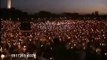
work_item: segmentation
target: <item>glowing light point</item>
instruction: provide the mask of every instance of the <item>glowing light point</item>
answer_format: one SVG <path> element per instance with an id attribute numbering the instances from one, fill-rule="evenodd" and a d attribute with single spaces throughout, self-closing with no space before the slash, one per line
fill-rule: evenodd
<path id="1" fill-rule="evenodd" d="M 4 59 L 5 55 L 3 54 L 1 54 L 1 58 Z"/>

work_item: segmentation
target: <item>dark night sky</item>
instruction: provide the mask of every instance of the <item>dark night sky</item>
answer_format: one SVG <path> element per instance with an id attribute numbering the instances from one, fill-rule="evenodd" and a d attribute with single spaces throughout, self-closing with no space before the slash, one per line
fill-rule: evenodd
<path id="1" fill-rule="evenodd" d="M 107 13 L 107 0 L 14 0 L 11 2 L 13 2 L 12 6 L 18 9 L 31 13 L 37 12 L 42 10 L 43 12 L 43 10 L 52 12 L 56 13 L 67 12 L 71 12 L 86 13 L 92 13 L 94 11 L 98 11 L 102 14 L 103 14 Z M 1 6 L 2 8 L 6 7 L 6 0 L 1 0 Z"/>

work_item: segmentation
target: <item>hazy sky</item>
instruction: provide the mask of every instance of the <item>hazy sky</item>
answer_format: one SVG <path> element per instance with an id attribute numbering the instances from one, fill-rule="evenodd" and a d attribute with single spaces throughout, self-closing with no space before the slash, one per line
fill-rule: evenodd
<path id="1" fill-rule="evenodd" d="M 31 13 L 37 12 L 42 10 L 43 12 L 43 10 L 57 13 L 66 12 L 71 12 L 86 13 L 92 13 L 94 11 L 98 11 L 102 14 L 103 13 L 107 13 L 107 0 L 15 0 L 11 1 L 13 2 L 12 6 L 18 9 Z M 1 7 L 4 7 L 2 8 L 6 7 L 6 0 L 1 0 Z"/>

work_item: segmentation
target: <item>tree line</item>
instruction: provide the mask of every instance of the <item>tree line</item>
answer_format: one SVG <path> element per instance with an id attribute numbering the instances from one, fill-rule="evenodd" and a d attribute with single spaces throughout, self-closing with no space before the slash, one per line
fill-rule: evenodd
<path id="1" fill-rule="evenodd" d="M 4 8 L 0 8 L 0 15 L 1 13 L 0 18 L 5 19 L 9 19 L 10 18 L 14 20 L 18 19 L 18 18 L 22 20 L 23 19 L 27 20 L 31 20 L 32 19 L 33 20 L 34 18 L 34 20 L 39 18 L 42 19 L 51 19 L 49 20 L 54 19 L 81 19 L 79 20 L 83 19 L 86 20 L 84 19 L 89 19 L 87 20 L 92 19 L 96 19 L 100 20 L 103 19 L 107 19 L 107 14 L 103 15 L 95 14 L 91 13 L 93 14 L 82 14 L 84 15 L 77 13 L 73 12 L 75 13 L 64 12 L 60 14 L 58 14 L 52 13 L 48 11 L 40 11 L 36 13 L 32 14 L 28 14 L 27 12 L 24 12 L 20 10 L 14 8 L 8 9 Z"/>

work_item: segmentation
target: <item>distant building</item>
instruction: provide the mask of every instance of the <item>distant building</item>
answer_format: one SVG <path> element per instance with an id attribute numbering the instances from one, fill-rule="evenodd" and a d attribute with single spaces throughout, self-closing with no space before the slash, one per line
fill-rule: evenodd
<path id="1" fill-rule="evenodd" d="M 7 8 L 10 9 L 12 8 L 12 0 L 7 0 Z"/>
<path id="2" fill-rule="evenodd" d="M 99 15 L 99 12 L 97 11 L 96 10 L 94 14 L 96 15 Z"/>
<path id="3" fill-rule="evenodd" d="M 97 11 L 93 12 L 92 11 L 92 15 L 99 15 L 99 12 Z"/>

